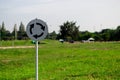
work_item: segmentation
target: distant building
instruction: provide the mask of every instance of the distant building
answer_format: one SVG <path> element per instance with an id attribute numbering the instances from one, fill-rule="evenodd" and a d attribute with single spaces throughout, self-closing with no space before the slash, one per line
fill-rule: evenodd
<path id="1" fill-rule="evenodd" d="M 88 41 L 95 41 L 95 39 L 93 38 L 89 38 Z"/>
<path id="2" fill-rule="evenodd" d="M 60 42 L 63 43 L 64 43 L 64 40 L 63 39 L 59 39 Z"/>
<path id="3" fill-rule="evenodd" d="M 88 42 L 94 42 L 96 40 L 93 38 L 88 38 L 88 40 L 82 40 L 82 42 L 85 42 L 83 43 Z"/>

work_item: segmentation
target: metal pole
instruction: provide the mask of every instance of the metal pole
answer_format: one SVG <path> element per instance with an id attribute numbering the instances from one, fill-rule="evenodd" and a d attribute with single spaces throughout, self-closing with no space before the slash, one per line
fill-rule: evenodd
<path id="1" fill-rule="evenodd" d="M 36 80 L 38 80 L 38 41 L 36 41 Z"/>

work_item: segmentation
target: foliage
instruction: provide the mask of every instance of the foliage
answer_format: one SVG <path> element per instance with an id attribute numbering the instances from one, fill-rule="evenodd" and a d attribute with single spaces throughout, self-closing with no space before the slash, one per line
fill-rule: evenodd
<path id="1" fill-rule="evenodd" d="M 120 39 L 120 32 L 119 25 L 115 30 L 111 29 L 103 29 L 100 33 L 99 31 L 99 35 L 96 36 L 100 36 L 101 37 L 103 41 L 119 41 Z"/>
<path id="2" fill-rule="evenodd" d="M 54 31 L 50 33 L 49 33 L 47 37 L 47 39 L 57 40 L 55 39 L 57 39 L 57 35 L 55 31 Z"/>
<path id="3" fill-rule="evenodd" d="M 2 22 L 1 33 L 1 39 L 4 39 L 6 35 L 6 31 L 4 22 Z"/>
<path id="4" fill-rule="evenodd" d="M 2 40 L 1 35 L 1 24 L 0 27 L 0 42 Z"/>
<path id="5" fill-rule="evenodd" d="M 76 26 L 76 22 L 72 22 L 71 20 L 71 22 L 67 21 L 68 22 L 63 23 L 63 25 L 60 25 L 60 31 L 59 35 L 60 33 L 60 38 L 67 40 L 69 39 L 66 39 L 70 37 L 74 40 L 78 40 L 79 34 L 79 26 Z"/>
<path id="6" fill-rule="evenodd" d="M 64 22 L 61 26 L 60 24 L 60 29 L 58 34 L 54 31 L 50 33 L 48 33 L 47 39 L 53 39 L 51 40 L 59 39 L 63 39 L 67 41 L 74 40 L 79 41 L 84 40 L 88 40 L 88 38 L 92 37 L 96 40 L 94 41 L 120 41 L 120 26 L 119 26 L 115 29 L 103 29 L 99 32 L 95 32 L 83 31 L 79 31 L 79 26 L 76 26 L 76 22 L 71 21 L 68 21 Z M 6 30 L 4 22 L 3 21 L 1 26 L 0 24 L 0 40 L 24 40 L 28 39 L 25 29 L 25 27 L 23 23 L 21 21 L 18 32 L 17 29 L 17 25 L 15 24 L 12 32 L 11 32 L 8 30 Z"/>
<path id="7" fill-rule="evenodd" d="M 25 27 L 21 21 L 21 23 L 19 27 L 19 31 L 17 31 L 17 25 L 15 23 L 12 33 L 11 31 L 11 34 L 9 30 L 6 30 L 4 22 L 3 22 L 1 27 L 0 25 L 0 40 L 17 40 L 18 39 L 19 40 L 28 39 L 25 29 Z"/>
<path id="8" fill-rule="evenodd" d="M 82 40 L 86 40 L 91 37 L 92 37 L 92 34 L 90 32 L 86 31 L 82 32 L 80 32 L 80 38 L 78 39 Z"/>
<path id="9" fill-rule="evenodd" d="M 79 40 L 86 40 L 91 37 L 95 38 L 96 41 L 120 41 L 120 26 L 118 26 L 115 30 L 111 29 L 103 29 L 102 31 L 98 32 L 91 33 L 91 32 L 86 31 L 80 32 L 80 35 Z"/>
<path id="10" fill-rule="evenodd" d="M 21 21 L 19 28 L 18 35 L 18 39 L 20 40 L 28 38 L 27 37 L 25 29 L 25 27 Z"/>

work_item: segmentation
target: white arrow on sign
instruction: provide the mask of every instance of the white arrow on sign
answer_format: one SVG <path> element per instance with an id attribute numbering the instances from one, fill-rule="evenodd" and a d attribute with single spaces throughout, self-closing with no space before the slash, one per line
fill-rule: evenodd
<path id="1" fill-rule="evenodd" d="M 30 39 L 31 37 L 31 39 L 36 41 L 44 39 L 47 35 L 48 33 L 48 29 L 47 24 L 43 21 L 39 19 L 35 19 L 31 21 L 30 21 L 27 26 L 26 30 L 27 34 L 29 37 Z"/>

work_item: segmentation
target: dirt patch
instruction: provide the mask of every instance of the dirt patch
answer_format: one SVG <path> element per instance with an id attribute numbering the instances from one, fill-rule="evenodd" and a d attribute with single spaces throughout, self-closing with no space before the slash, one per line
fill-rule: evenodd
<path id="1" fill-rule="evenodd" d="M 8 47 L 0 47 L 0 49 L 7 49 L 20 48 L 34 48 L 36 46 L 10 46 Z"/>

